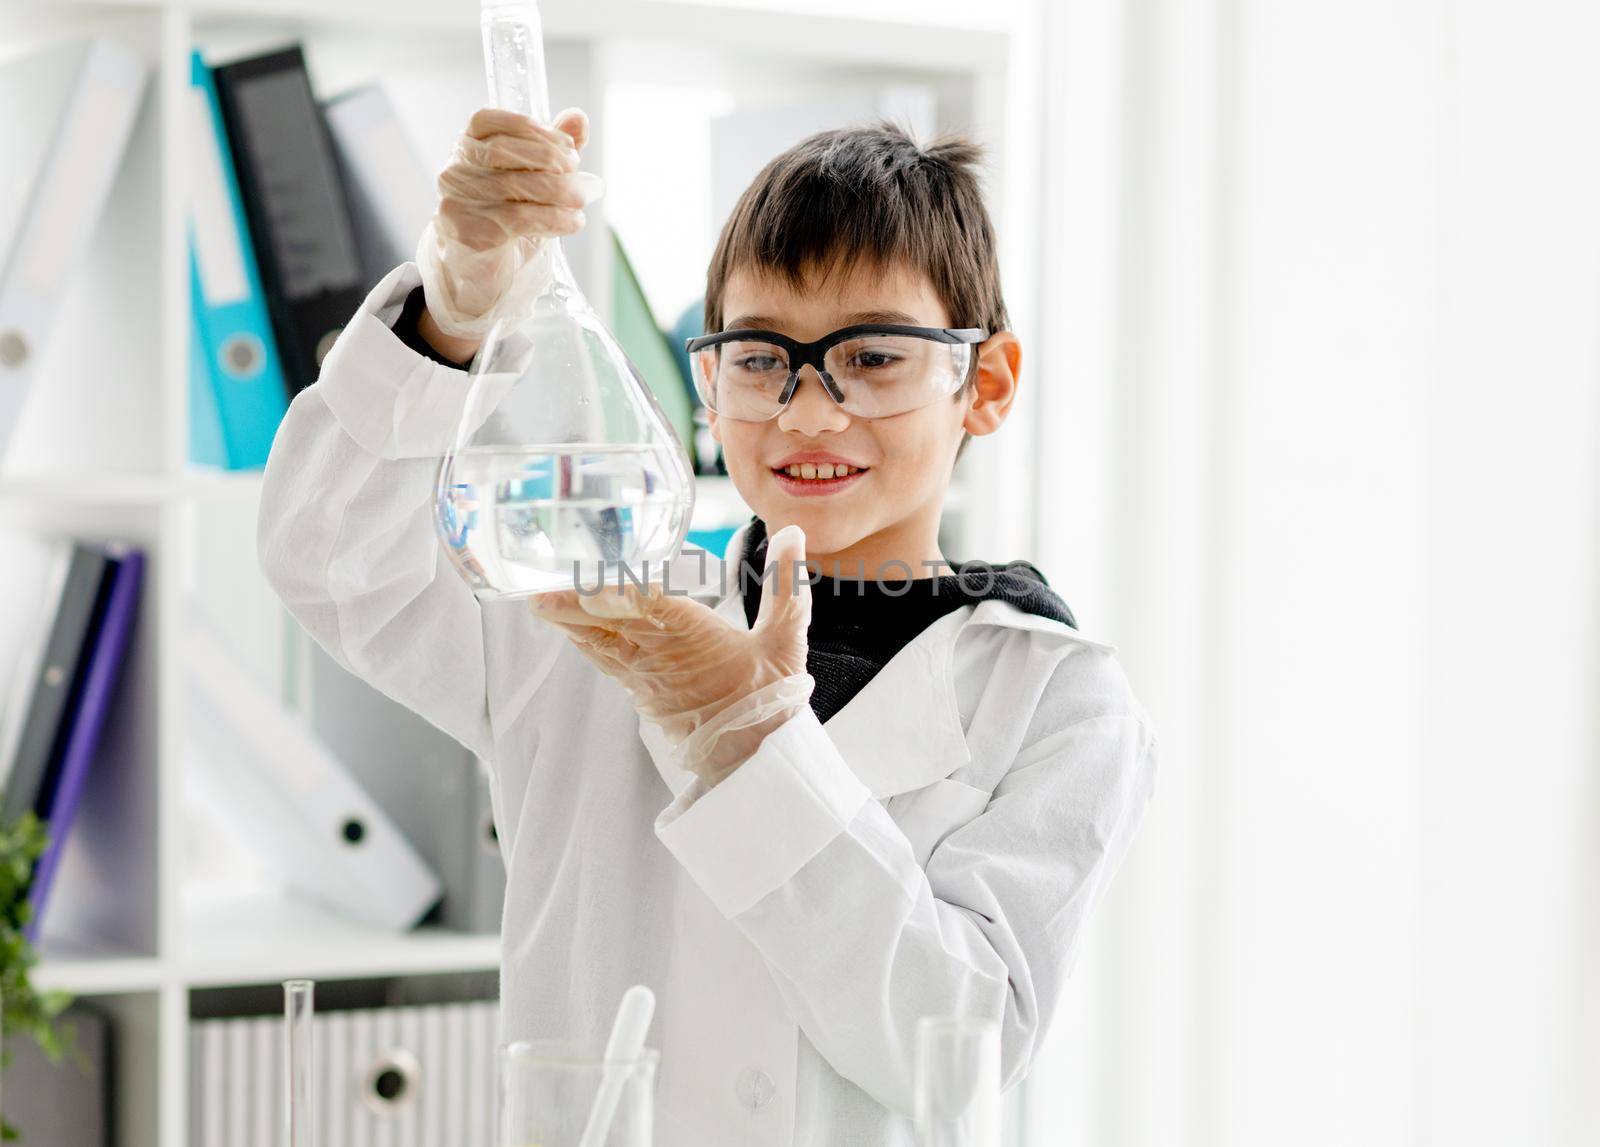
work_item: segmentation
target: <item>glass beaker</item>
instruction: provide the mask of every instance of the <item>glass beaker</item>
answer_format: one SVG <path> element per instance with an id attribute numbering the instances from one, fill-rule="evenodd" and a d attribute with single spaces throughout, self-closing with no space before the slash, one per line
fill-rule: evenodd
<path id="1" fill-rule="evenodd" d="M 990 1021 L 930 1016 L 919 1019 L 914 1100 L 918 1147 L 1000 1147 L 1002 1122 L 1000 1087 L 1000 1041 L 998 1025 Z"/>
<path id="2" fill-rule="evenodd" d="M 548 256 L 549 282 L 524 314 L 497 321 L 472 363 L 470 388 L 455 439 L 439 470 L 435 523 L 454 563 L 481 599 L 510 598 L 601 582 L 655 580 L 681 547 L 690 525 L 695 490 L 687 454 L 644 380 L 579 289 L 556 237 L 541 240 L 541 256 Z M 532 0 L 483 0 L 482 21 L 486 71 L 492 104 L 549 122 L 549 101 L 538 11 Z"/>
<path id="3" fill-rule="evenodd" d="M 587 1056 L 559 1041 L 522 1041 L 499 1047 L 499 1147 L 652 1147 L 654 1092 L 659 1052 L 646 1048 L 636 1057 L 621 1059 Z"/>

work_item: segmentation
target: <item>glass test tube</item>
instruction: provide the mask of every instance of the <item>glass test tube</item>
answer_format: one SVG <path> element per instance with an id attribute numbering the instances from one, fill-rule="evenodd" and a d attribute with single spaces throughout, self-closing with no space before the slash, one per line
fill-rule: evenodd
<path id="1" fill-rule="evenodd" d="M 311 1078 L 312 1066 L 312 1031 L 314 1011 L 314 982 L 309 980 L 292 980 L 284 982 L 285 1008 L 285 1097 L 286 1147 L 313 1147 Z"/>

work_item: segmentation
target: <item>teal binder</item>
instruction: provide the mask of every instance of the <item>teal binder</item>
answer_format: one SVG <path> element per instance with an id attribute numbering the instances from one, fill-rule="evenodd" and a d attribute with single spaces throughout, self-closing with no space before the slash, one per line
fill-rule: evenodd
<path id="1" fill-rule="evenodd" d="M 190 341 L 188 403 L 188 456 L 191 461 L 204 466 L 227 469 L 228 459 L 216 398 L 210 376 L 209 356 L 198 315 L 202 303 L 197 272 L 192 269 L 191 273 L 194 316 L 190 324 Z"/>
<path id="2" fill-rule="evenodd" d="M 191 376 L 191 459 L 240 471 L 264 467 L 278 426 L 287 410 L 288 390 L 266 303 L 226 131 L 222 123 L 212 71 L 196 51 L 191 57 L 191 123 L 194 151 L 191 191 L 190 239 L 195 361 Z M 193 420 L 204 417 L 208 405 L 221 436 L 221 459 L 204 426 L 197 440 Z M 210 388 L 210 403 L 192 393 L 198 387 Z"/>

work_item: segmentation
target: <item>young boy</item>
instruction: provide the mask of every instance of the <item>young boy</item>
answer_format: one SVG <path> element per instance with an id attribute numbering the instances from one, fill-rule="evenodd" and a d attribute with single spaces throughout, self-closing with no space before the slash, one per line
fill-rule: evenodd
<path id="1" fill-rule="evenodd" d="M 1109 645 L 1082 637 L 1069 610 L 1027 563 L 951 566 L 936 541 L 942 503 L 959 449 L 1003 423 L 1020 380 L 1020 343 L 1008 326 L 973 144 L 949 138 L 922 148 L 889 124 L 817 134 L 772 161 L 738 202 L 708 269 L 705 328 L 713 337 L 692 356 L 734 484 L 756 516 L 727 549 L 746 571 L 723 597 L 562 595 L 479 603 L 447 558 L 431 524 L 434 476 L 459 414 L 484 317 L 536 267 L 541 238 L 575 232 L 594 189 L 577 167 L 588 124 L 575 108 L 546 128 L 508 112 L 479 111 L 441 180 L 441 207 L 419 254 L 376 287 L 284 419 L 266 471 L 257 539 L 263 570 L 294 616 L 339 661 L 494 764 L 494 809 L 508 871 L 502 963 L 502 1038 L 556 1038 L 599 1050 L 624 989 L 643 982 L 659 1000 L 649 1042 L 661 1050 L 656 1141 L 664 1146 L 911 1144 L 917 1020 L 928 1015 L 990 1020 L 1000 1028 L 1003 1086 L 1022 1079 L 1046 1031 L 1089 914 L 1127 850 L 1153 788 L 1156 739 Z M 805 559 L 824 575 L 808 586 L 793 565 Z"/>

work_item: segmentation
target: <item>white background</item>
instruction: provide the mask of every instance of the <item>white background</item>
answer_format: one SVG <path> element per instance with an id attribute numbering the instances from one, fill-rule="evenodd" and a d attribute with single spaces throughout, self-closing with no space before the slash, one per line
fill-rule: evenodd
<path id="1" fill-rule="evenodd" d="M 1046 5 L 1044 287 L 1035 374 L 1042 407 L 1034 549 L 1090 628 L 1114 639 L 1161 732 L 1166 755 L 1151 815 L 1109 899 L 1028 1092 L 1032 1144 L 1571 1145 L 1600 1143 L 1600 782 L 1596 734 L 1600 396 L 1600 7 L 1579 2 L 1186 0 L 1069 1 Z"/>

